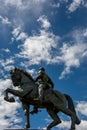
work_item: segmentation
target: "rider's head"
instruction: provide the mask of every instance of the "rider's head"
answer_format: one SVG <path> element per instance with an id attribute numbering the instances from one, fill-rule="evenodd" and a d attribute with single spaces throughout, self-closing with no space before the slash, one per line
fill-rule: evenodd
<path id="1" fill-rule="evenodd" d="M 46 72 L 44 71 L 46 70 L 42 67 L 40 67 L 38 73 L 38 74 Z"/>

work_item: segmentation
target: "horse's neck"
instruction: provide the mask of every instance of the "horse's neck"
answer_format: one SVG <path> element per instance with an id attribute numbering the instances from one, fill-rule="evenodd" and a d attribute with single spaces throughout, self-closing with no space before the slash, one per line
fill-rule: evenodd
<path id="1" fill-rule="evenodd" d="M 22 76 L 21 83 L 25 83 L 29 82 L 30 84 L 31 81 L 26 75 L 22 74 Z"/>
<path id="2" fill-rule="evenodd" d="M 22 74 L 22 75 L 21 83 L 25 84 L 23 83 L 27 84 L 27 82 L 30 86 L 32 84 L 33 87 L 34 82 L 27 76 L 24 74 Z"/>
<path id="3" fill-rule="evenodd" d="M 30 78 L 23 74 L 22 75 L 21 83 L 26 84 L 24 85 L 28 85 L 29 89 L 33 89 L 33 93 L 34 91 L 34 94 L 37 89 L 36 85 L 35 84 Z"/>

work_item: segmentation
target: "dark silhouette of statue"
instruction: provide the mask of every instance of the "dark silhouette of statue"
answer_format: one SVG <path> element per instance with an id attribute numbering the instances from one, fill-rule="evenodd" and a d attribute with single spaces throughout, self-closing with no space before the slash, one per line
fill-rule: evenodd
<path id="1" fill-rule="evenodd" d="M 80 123 L 80 121 L 78 117 L 77 116 L 73 102 L 72 98 L 68 95 L 67 94 L 63 94 L 57 90 L 51 89 L 53 88 L 53 84 L 49 77 L 47 75 L 45 80 L 44 76 L 45 78 L 45 70 L 43 69 L 38 70 L 41 71 L 40 74 L 42 77 L 37 77 L 36 80 L 37 82 L 40 79 L 42 82 L 42 78 L 44 81 L 42 83 L 46 85 L 42 85 L 42 90 L 40 91 L 43 91 L 44 86 L 45 88 L 43 92 L 39 93 L 39 97 L 43 98 L 43 93 L 44 93 L 44 100 L 39 100 L 41 99 L 36 100 L 34 99 L 38 97 L 38 87 L 34 80 L 29 73 L 18 68 L 13 68 L 10 73 L 12 82 L 14 86 L 18 87 L 18 89 L 17 90 L 8 88 L 4 91 L 4 99 L 9 102 L 15 102 L 15 101 L 14 97 L 9 97 L 9 93 L 14 94 L 12 95 L 18 96 L 22 104 L 22 107 L 24 111 L 25 119 L 25 123 L 26 129 L 29 128 L 30 128 L 30 117 L 29 119 L 30 114 L 38 113 L 38 109 L 36 108 L 45 108 L 53 120 L 52 123 L 51 123 L 47 126 L 47 130 L 51 130 L 51 128 L 61 123 L 61 120 L 58 115 L 58 112 L 61 112 L 71 117 L 71 126 L 70 130 L 75 130 L 75 124 L 79 125 Z M 35 106 L 34 107 L 34 110 L 30 112 L 29 110 L 30 106 L 31 105 Z M 43 74 L 41 74 L 42 72 L 43 71 L 44 71 Z M 41 84 L 40 82 L 39 85 Z M 67 105 L 68 103 L 68 107 Z"/>

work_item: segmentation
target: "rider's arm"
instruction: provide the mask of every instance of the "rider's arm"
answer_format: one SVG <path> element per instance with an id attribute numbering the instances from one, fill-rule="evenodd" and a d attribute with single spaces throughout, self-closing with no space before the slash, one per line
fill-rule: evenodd
<path id="1" fill-rule="evenodd" d="M 52 88 L 54 88 L 54 84 L 49 76 L 48 80 L 48 84 L 49 82 L 52 86 Z"/>
<path id="2" fill-rule="evenodd" d="M 36 77 L 35 82 L 39 81 L 37 80 L 43 77 L 42 76 L 42 75 L 40 75 Z"/>

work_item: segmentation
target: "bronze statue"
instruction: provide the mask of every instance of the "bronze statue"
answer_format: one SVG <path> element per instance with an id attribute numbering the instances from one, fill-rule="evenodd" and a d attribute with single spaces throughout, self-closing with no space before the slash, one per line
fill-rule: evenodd
<path id="1" fill-rule="evenodd" d="M 10 93 L 14 95 L 19 97 L 21 102 L 22 102 L 22 106 L 24 111 L 25 116 L 26 128 L 30 128 L 30 122 L 29 117 L 30 113 L 36 113 L 39 111 L 35 108 L 46 108 L 46 109 L 48 113 L 51 117 L 53 120 L 54 121 L 47 126 L 47 130 L 51 130 L 51 128 L 61 123 L 61 121 L 58 115 L 57 115 L 59 111 L 60 111 L 71 117 L 71 129 L 69 130 L 75 130 L 75 124 L 79 125 L 80 124 L 80 120 L 78 118 L 76 114 L 75 108 L 71 97 L 70 96 L 66 94 L 62 94 L 61 92 L 51 89 L 50 90 L 48 86 L 44 91 L 44 100 L 42 100 L 42 102 L 39 100 L 33 100 L 38 97 L 38 87 L 35 82 L 33 78 L 32 78 L 30 74 L 18 68 L 15 68 L 10 71 L 12 72 L 10 72 L 13 85 L 18 87 L 18 90 L 7 88 L 4 92 L 4 99 L 9 102 L 15 102 L 15 99 L 13 97 L 11 98 L 10 99 L 8 94 Z M 29 108 L 31 104 L 32 105 L 34 106 L 34 111 L 33 112 L 29 112 Z M 68 102 L 68 108 L 66 104 L 66 103 Z"/>

